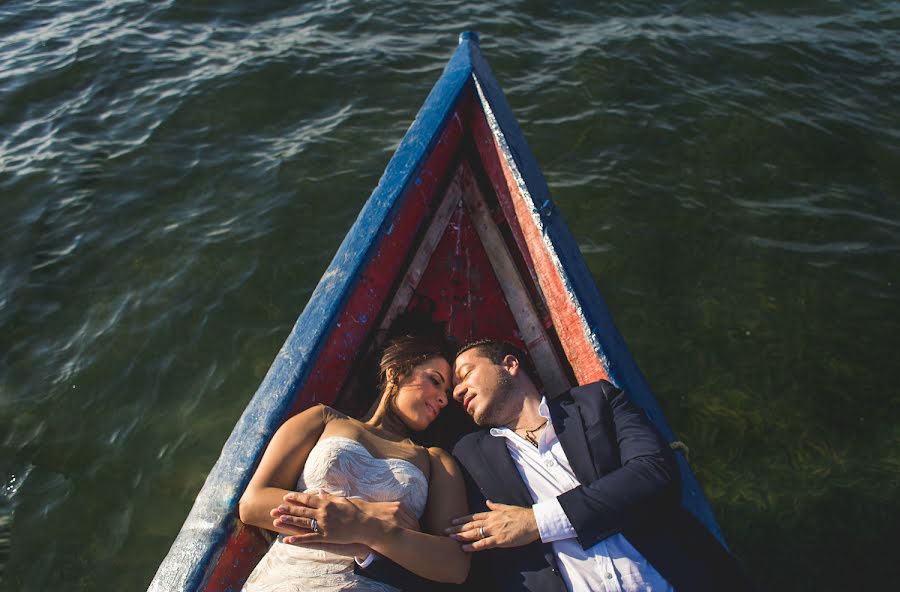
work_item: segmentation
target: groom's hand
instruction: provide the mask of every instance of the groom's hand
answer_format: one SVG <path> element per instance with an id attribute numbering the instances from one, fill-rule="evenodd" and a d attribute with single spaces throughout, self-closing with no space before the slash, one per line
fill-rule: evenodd
<path id="1" fill-rule="evenodd" d="M 461 548 L 467 552 L 478 551 L 498 547 L 506 548 L 524 546 L 538 539 L 539 533 L 533 510 L 529 507 L 521 507 L 495 503 L 488 500 L 487 505 L 490 511 L 463 516 L 452 521 L 453 526 L 445 530 L 450 537 L 465 544 Z"/>

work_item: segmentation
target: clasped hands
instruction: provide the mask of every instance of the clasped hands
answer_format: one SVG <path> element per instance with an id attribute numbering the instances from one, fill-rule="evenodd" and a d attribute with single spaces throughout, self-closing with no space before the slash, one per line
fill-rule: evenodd
<path id="1" fill-rule="evenodd" d="M 368 544 L 366 523 L 375 519 L 387 524 L 416 531 L 420 530 L 418 519 L 396 502 L 369 502 L 356 498 L 346 498 L 321 492 L 314 494 L 291 492 L 284 496 L 284 503 L 271 511 L 274 527 L 294 533 L 284 538 L 284 543 L 295 544 L 326 542 L 342 544 L 357 543 Z M 502 548 L 524 546 L 538 539 L 539 533 L 532 508 L 500 504 L 487 500 L 489 511 L 472 514 L 454 519 L 451 526 L 444 531 L 449 537 L 462 543 L 462 550 L 472 552 L 498 547 Z M 318 532 L 312 532 L 312 519 L 316 520 Z"/>

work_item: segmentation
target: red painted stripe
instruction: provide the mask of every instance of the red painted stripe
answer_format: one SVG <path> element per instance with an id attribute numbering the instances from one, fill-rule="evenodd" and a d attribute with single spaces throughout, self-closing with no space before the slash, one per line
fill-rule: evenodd
<path id="1" fill-rule="evenodd" d="M 205 591 L 213 592 L 237 591 L 241 588 L 269 546 L 269 542 L 261 530 L 255 527 L 243 525 L 239 520 L 235 520 L 236 524 L 234 532 L 223 550 L 209 579 Z"/>
<path id="2" fill-rule="evenodd" d="M 524 237 L 520 222 L 514 208 L 509 186 L 506 181 L 493 135 L 490 129 L 484 112 L 480 106 L 472 111 L 471 126 L 473 138 L 484 168 L 490 180 L 501 207 L 502 212 L 532 277 L 533 281 L 537 284 L 538 279 L 535 273 L 535 266 Z"/>
<path id="3" fill-rule="evenodd" d="M 522 250 L 538 284 L 567 358 L 580 385 L 609 378 L 597 354 L 585 333 L 574 303 L 544 245 L 543 238 L 532 217 L 530 209 L 523 198 L 510 168 L 497 143 L 481 109 L 476 109 L 472 125 L 475 142 L 485 168 L 517 243 Z"/>

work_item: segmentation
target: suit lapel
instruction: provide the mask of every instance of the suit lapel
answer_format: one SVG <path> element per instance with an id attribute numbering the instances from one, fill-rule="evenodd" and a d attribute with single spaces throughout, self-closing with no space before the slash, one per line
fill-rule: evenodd
<path id="1" fill-rule="evenodd" d="M 598 475 L 591 456 L 584 430 L 582 418 L 577 406 L 571 399 L 557 397 L 548 401 L 551 418 L 557 436 L 576 477 L 583 484 L 588 484 L 595 480 Z"/>
<path id="2" fill-rule="evenodd" d="M 508 451 L 505 438 L 495 437 L 486 432 L 481 435 L 478 448 L 483 456 L 482 462 L 478 463 L 477 472 L 482 474 L 479 479 L 476 475 L 476 480 L 487 499 L 495 502 L 521 506 L 530 507 L 534 502 L 525 484 Z"/>

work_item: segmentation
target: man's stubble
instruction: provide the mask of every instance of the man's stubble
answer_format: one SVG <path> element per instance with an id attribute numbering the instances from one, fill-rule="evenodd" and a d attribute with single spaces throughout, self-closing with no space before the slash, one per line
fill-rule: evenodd
<path id="1" fill-rule="evenodd" d="M 498 379 L 495 393 L 490 402 L 483 411 L 480 418 L 475 418 L 476 423 L 480 426 L 485 427 L 501 427 L 506 426 L 514 420 L 515 411 L 514 406 L 513 393 L 515 388 L 512 378 L 505 372 L 498 370 Z"/>

